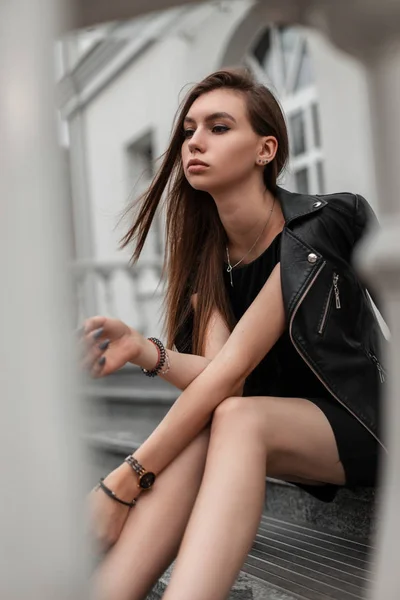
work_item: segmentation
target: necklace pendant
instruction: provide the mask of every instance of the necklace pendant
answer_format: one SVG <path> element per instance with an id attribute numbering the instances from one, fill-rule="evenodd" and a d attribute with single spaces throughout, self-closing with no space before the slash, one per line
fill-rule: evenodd
<path id="1" fill-rule="evenodd" d="M 234 287 L 233 284 L 233 278 L 232 271 L 232 267 L 228 267 L 227 271 L 229 272 L 230 276 L 230 282 L 232 287 Z"/>
<path id="2" fill-rule="evenodd" d="M 230 279 L 231 285 L 233 288 L 233 279 L 232 272 L 233 268 L 231 264 L 230 265 L 230 261 L 228 265 L 228 266 L 226 270 L 228 271 L 226 272 L 230 274 Z"/>

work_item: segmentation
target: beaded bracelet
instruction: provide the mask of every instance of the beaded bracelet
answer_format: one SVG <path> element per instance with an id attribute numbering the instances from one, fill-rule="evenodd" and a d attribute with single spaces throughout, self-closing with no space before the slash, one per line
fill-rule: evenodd
<path id="1" fill-rule="evenodd" d="M 162 370 L 160 372 L 161 375 L 164 375 L 168 373 L 171 367 L 169 357 L 167 352 L 166 351 L 165 358 L 166 367 Z"/>
<path id="2" fill-rule="evenodd" d="M 148 370 L 144 368 L 141 369 L 144 374 L 149 377 L 156 377 L 159 373 L 164 374 L 170 369 L 170 365 L 168 356 L 165 348 L 161 341 L 156 338 L 152 337 L 147 339 L 152 342 L 156 347 L 158 351 L 158 360 L 154 369 L 152 370 Z M 167 363 L 167 369 L 164 371 L 162 371 L 165 363 Z"/>

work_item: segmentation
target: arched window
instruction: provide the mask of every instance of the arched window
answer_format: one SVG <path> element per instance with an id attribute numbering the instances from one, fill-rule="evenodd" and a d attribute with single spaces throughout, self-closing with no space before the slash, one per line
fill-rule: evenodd
<path id="1" fill-rule="evenodd" d="M 303 193 L 324 193 L 324 158 L 321 139 L 318 92 L 314 76 L 306 35 L 299 27 L 270 26 L 259 37 L 246 56 L 244 61 L 258 79 L 272 90 L 280 101 L 287 118 L 290 143 L 290 158 L 287 182 L 287 188 Z"/>

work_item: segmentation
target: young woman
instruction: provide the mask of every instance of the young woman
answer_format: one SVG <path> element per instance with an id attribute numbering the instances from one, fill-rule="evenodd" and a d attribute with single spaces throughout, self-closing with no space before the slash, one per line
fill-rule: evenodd
<path id="1" fill-rule="evenodd" d="M 351 265 L 354 248 L 376 217 L 363 197 L 349 193 L 315 196 L 289 193 L 276 185 L 288 156 L 288 140 L 284 117 L 272 93 L 242 70 L 226 70 L 210 75 L 190 92 L 178 115 L 176 127 L 159 173 L 144 198 L 135 223 L 122 242 L 136 241 L 134 260 L 138 259 L 158 205 L 165 190 L 167 291 L 166 298 L 167 351 L 160 340 L 147 340 L 120 321 L 99 316 L 88 319 L 84 325 L 85 363 L 93 377 L 106 376 L 130 361 L 142 367 L 146 375 L 160 375 L 183 392 L 148 440 L 90 493 L 94 534 L 109 551 L 95 578 L 98 599 L 142 600 L 174 558 L 178 558 L 164 600 L 225 600 L 253 543 L 263 509 L 266 475 L 296 483 L 323 500 L 332 501 L 338 486 L 375 485 L 379 449 L 383 447 L 379 425 L 379 402 L 386 375 L 379 358 L 383 338 L 366 290 Z"/>

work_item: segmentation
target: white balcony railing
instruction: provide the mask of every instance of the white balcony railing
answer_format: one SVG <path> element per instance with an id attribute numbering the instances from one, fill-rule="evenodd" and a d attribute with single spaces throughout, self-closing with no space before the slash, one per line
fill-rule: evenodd
<path id="1" fill-rule="evenodd" d="M 155 331 L 160 329 L 160 314 L 164 288 L 164 284 L 161 280 L 162 264 L 160 257 L 142 259 L 132 267 L 127 260 L 121 259 L 98 260 L 94 259 L 82 259 L 75 262 L 72 267 L 75 285 L 75 316 L 78 326 L 88 317 L 98 314 L 119 318 L 145 335 L 155 334 Z"/>

